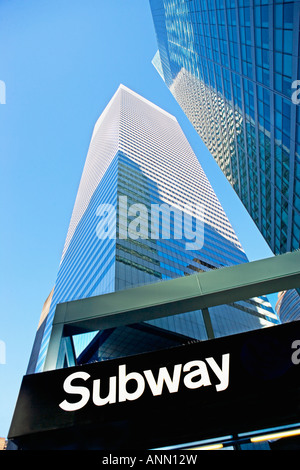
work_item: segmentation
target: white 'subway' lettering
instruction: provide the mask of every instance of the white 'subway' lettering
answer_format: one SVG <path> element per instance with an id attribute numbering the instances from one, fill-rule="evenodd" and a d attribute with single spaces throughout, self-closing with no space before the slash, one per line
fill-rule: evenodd
<path id="1" fill-rule="evenodd" d="M 229 369 L 230 355 L 225 353 L 222 357 L 222 363 L 220 367 L 214 358 L 210 357 L 203 360 L 196 360 L 188 362 L 184 365 L 180 364 L 175 365 L 171 375 L 166 367 L 160 367 L 158 371 L 157 380 L 151 370 L 144 370 L 143 374 L 136 372 L 132 372 L 126 373 L 126 365 L 120 365 L 118 372 L 118 381 L 116 376 L 110 377 L 108 391 L 105 397 L 101 396 L 101 379 L 97 379 L 93 380 L 92 393 L 92 402 L 97 406 L 102 406 L 118 402 L 132 401 L 137 400 L 144 393 L 147 383 L 153 396 L 158 396 L 162 394 L 164 386 L 169 393 L 176 393 L 179 391 L 181 375 L 184 374 L 183 381 L 184 386 L 189 389 L 194 389 L 208 386 L 212 386 L 211 377 L 212 372 L 219 382 L 214 385 L 217 392 L 225 390 L 229 384 Z M 60 409 L 69 412 L 78 410 L 82 408 L 87 404 L 91 397 L 91 393 L 88 387 L 84 385 L 91 377 L 87 372 L 81 371 L 73 373 L 66 378 L 63 385 L 63 389 L 67 394 L 80 396 L 80 399 L 75 402 L 70 402 L 66 399 L 59 404 Z M 135 381 L 134 391 L 128 389 L 127 385 L 129 381 Z M 72 383 L 77 379 L 82 381 L 81 385 Z"/>

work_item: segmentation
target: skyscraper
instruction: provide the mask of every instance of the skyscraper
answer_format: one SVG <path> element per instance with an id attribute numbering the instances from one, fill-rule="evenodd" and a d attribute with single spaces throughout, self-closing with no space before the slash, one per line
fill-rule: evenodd
<path id="1" fill-rule="evenodd" d="M 27 372 L 39 372 L 43 370 L 55 309 L 58 303 L 85 298 L 150 283 L 226 266 L 248 262 L 247 258 L 229 222 L 198 161 L 175 118 L 166 112 L 129 89 L 121 85 L 101 115 L 95 126 L 78 191 L 62 255 L 56 283 L 44 307 L 40 326 Z M 73 336 L 71 347 L 72 355 L 62 354 L 59 366 L 70 365 L 70 357 L 77 364 L 108 359 L 160 349 L 172 345 L 184 344 L 186 341 L 208 339 L 202 311 L 196 311 L 154 320 L 138 324 Z M 262 297 L 210 309 L 210 315 L 215 337 L 255 329 L 279 323 L 267 299 Z"/>
<path id="2" fill-rule="evenodd" d="M 236 192 L 274 253 L 278 254 L 299 249 L 300 233 L 300 121 L 298 92 L 299 82 L 299 33 L 300 1 L 280 1 L 272 2 L 260 0 L 150 0 L 151 9 L 158 43 L 158 51 L 153 60 L 154 65 L 206 145 Z"/>
<path id="3" fill-rule="evenodd" d="M 295 290 L 290 290 L 286 291 L 283 291 L 278 294 L 278 300 L 275 309 L 281 322 L 283 323 L 295 321 L 300 319 L 300 309 L 299 296 Z"/>

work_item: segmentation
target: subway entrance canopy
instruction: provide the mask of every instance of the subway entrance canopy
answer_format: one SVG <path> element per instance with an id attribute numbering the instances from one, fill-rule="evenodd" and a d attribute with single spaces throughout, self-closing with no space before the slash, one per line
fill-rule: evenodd
<path id="1" fill-rule="evenodd" d="M 272 430 L 300 429 L 300 321 L 220 338 L 213 338 L 209 315 L 210 307 L 300 286 L 300 251 L 267 259 L 207 272 L 173 280 L 58 305 L 55 313 L 44 373 L 24 376 L 8 437 L 21 449 L 102 449 L 106 450 L 163 448 L 169 446 L 187 447 L 194 442 L 204 441 L 231 443 L 246 441 Z M 109 328 L 189 311 L 202 308 L 210 339 L 154 352 L 79 366 L 58 368 L 61 348 L 75 332 Z"/>

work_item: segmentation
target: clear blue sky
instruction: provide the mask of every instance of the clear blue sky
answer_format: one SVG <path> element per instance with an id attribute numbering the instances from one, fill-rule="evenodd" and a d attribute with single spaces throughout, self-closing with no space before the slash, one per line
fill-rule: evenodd
<path id="1" fill-rule="evenodd" d="M 6 104 L 0 104 L 0 166 L 1 215 L 0 248 L 0 340 L 6 344 L 6 364 L 0 364 L 0 437 L 6 437 L 23 375 L 26 369 L 43 303 L 54 285 L 67 230 L 94 124 L 121 82 L 125 85 L 176 116 L 186 134 L 223 206 L 250 260 L 268 257 L 271 253 L 230 186 L 157 73 L 151 63 L 157 47 L 148 0 L 0 0 L 0 79 L 6 83 Z"/>

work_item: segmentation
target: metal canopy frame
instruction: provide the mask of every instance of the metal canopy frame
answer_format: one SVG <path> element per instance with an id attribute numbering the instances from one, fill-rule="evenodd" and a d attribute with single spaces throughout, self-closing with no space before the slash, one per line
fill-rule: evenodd
<path id="1" fill-rule="evenodd" d="M 293 252 L 243 264 L 222 268 L 139 287 L 79 300 L 62 303 L 56 306 L 44 369 L 44 371 L 57 369 L 59 354 L 62 343 L 73 335 L 90 331 L 94 331 L 136 323 L 196 310 L 202 310 L 209 339 L 213 337 L 208 308 L 263 295 L 300 287 L 300 250 Z"/>

